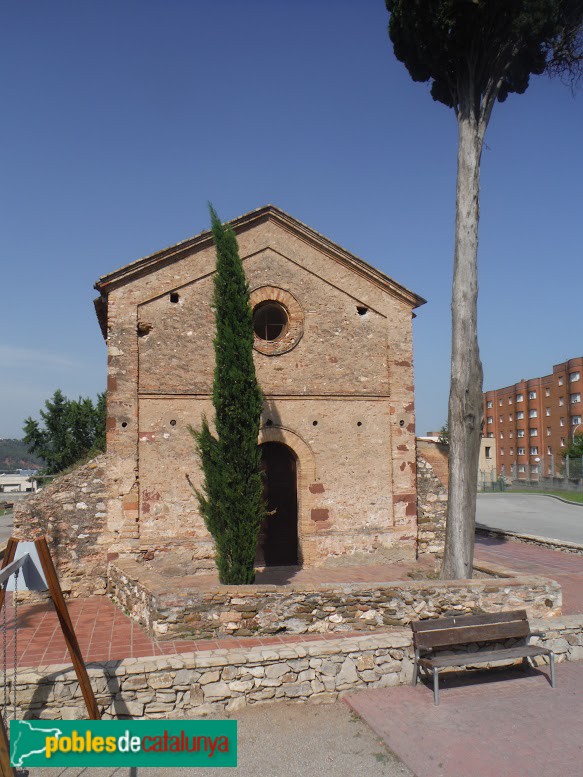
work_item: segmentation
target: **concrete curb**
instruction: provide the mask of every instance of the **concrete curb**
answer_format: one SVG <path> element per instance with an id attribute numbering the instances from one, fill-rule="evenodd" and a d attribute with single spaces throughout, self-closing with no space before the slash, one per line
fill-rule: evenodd
<path id="1" fill-rule="evenodd" d="M 520 541 L 533 543 L 554 549 L 577 554 L 583 554 L 583 544 L 576 543 L 550 538 L 533 535 L 523 534 L 516 532 L 489 527 L 482 524 L 476 523 L 476 531 L 485 534 L 513 539 Z"/>
<path id="2" fill-rule="evenodd" d="M 551 498 L 569 505 L 574 505 L 583 508 L 583 502 L 577 502 L 570 500 L 551 494 L 534 492 L 530 492 L 525 490 L 526 491 L 515 491 L 493 492 L 479 492 L 479 496 L 488 495 L 496 495 L 501 493 L 505 495 L 532 496 Z"/>

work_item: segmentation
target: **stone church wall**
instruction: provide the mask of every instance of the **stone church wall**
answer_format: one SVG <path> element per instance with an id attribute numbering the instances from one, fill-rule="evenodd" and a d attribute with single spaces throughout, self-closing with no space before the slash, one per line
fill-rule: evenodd
<path id="1" fill-rule="evenodd" d="M 399 546 L 413 558 L 417 535 L 411 305 L 325 255 L 320 249 L 267 221 L 237 234 L 252 295 L 283 294 L 295 299 L 298 313 L 293 322 L 298 339 L 293 349 L 267 354 L 256 347 L 255 363 L 266 404 L 260 441 L 284 442 L 298 458 L 298 520 L 301 560 L 307 566 L 322 564 L 327 557 Z M 114 456 L 124 487 L 122 499 L 110 505 L 110 522 L 119 529 L 113 552 L 144 549 L 161 540 L 185 542 L 203 557 L 211 554 L 212 546 L 187 478 L 200 486 L 200 474 L 188 425 L 199 426 L 203 411 L 212 418 L 210 399 L 214 366 L 212 288 L 215 253 L 211 242 L 202 243 L 179 259 L 108 290 L 108 449 Z"/>

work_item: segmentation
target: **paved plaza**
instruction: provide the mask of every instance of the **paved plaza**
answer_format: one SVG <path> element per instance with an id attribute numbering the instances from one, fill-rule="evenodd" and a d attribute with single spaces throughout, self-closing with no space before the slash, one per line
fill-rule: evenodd
<path id="1" fill-rule="evenodd" d="M 364 719 L 394 753 L 419 777 L 581 777 L 583 761 L 583 738 L 580 733 L 583 692 L 583 661 L 557 664 L 557 688 L 551 689 L 546 670 L 523 670 L 479 672 L 473 677 L 449 679 L 444 675 L 441 682 L 440 705 L 435 707 L 431 689 L 424 685 L 368 690 L 351 694 L 344 701 Z"/>

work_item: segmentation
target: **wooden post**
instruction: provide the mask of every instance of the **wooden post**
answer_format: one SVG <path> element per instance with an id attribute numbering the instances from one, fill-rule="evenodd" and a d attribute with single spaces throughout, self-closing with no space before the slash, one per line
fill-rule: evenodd
<path id="1" fill-rule="evenodd" d="M 79 646 L 62 592 L 45 537 L 41 537 L 34 542 L 48 586 L 49 592 L 54 605 L 83 696 L 90 719 L 99 721 L 100 715 Z M 2 716 L 0 714 L 0 777 L 16 777 L 16 773 L 10 763 L 10 748 L 8 736 Z M 4 568 L 13 561 L 19 540 L 11 537 L 7 543 L 0 569 Z M 5 603 L 5 594 L 3 586 L 0 586 L 0 613 Z"/>
<path id="2" fill-rule="evenodd" d="M 0 777 L 15 777 L 16 773 L 10 763 L 10 748 L 8 736 L 4 723 L 3 716 L 0 714 Z M 18 541 L 17 539 L 10 538 L 7 543 L 0 568 L 2 569 L 13 561 Z M 4 587 L 0 585 L 0 613 L 5 602 L 5 594 Z"/>
<path id="3" fill-rule="evenodd" d="M 67 646 L 70 657 L 76 673 L 90 719 L 97 720 L 101 718 L 95 697 L 89 679 L 79 646 L 62 592 L 45 537 L 41 537 L 34 542 L 55 608 Z"/>
<path id="4" fill-rule="evenodd" d="M 3 569 L 14 560 L 16 550 L 19 540 L 12 538 L 8 539 L 0 568 Z M 5 594 L 4 587 L 0 585 L 0 613 L 4 604 Z"/>
<path id="5" fill-rule="evenodd" d="M 16 777 L 16 773 L 10 763 L 10 749 L 9 742 L 2 715 L 0 715 L 0 777 Z"/>

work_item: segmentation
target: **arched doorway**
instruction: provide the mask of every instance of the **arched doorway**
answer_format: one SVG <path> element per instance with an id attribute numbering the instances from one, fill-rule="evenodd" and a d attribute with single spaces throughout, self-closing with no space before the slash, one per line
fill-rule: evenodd
<path id="1" fill-rule="evenodd" d="M 268 512 L 273 513 L 267 516 L 262 525 L 259 537 L 258 558 L 263 560 L 266 566 L 289 566 L 298 564 L 298 514 L 296 457 L 292 450 L 282 443 L 268 441 L 260 446 L 264 476 L 264 496 Z"/>

